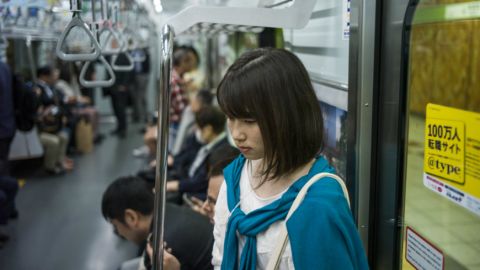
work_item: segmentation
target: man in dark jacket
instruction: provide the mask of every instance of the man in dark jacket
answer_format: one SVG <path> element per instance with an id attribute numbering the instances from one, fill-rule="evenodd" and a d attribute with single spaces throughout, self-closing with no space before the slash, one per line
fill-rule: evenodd
<path id="1" fill-rule="evenodd" d="M 107 221 L 112 224 L 115 233 L 120 236 L 145 248 L 146 241 L 153 228 L 154 196 L 150 186 L 142 179 L 135 177 L 122 177 L 112 182 L 103 195 L 102 202 L 102 214 Z M 211 264 L 213 241 L 213 227 L 205 216 L 199 214 L 188 208 L 168 203 L 165 206 L 165 216 L 164 239 L 167 244 L 167 248 L 171 249 L 171 253 L 180 261 L 182 270 L 208 270 L 213 269 Z"/>
<path id="2" fill-rule="evenodd" d="M 8 219 L 19 215 L 15 207 L 14 201 L 18 188 L 18 184 L 15 179 L 8 176 L 9 174 L 8 158 L 11 144 L 16 130 L 14 111 L 12 81 L 12 75 L 7 64 L 0 61 L 0 225 L 6 224 Z M 9 240 L 9 236 L 0 231 L 0 249 L 5 242 Z"/>
<path id="3" fill-rule="evenodd" d="M 115 76 L 116 78 L 115 83 L 112 87 L 108 88 L 104 88 L 104 95 L 110 95 L 111 97 L 112 106 L 117 123 L 116 129 L 112 131 L 112 135 L 116 135 L 122 138 L 126 137 L 127 125 L 127 109 L 129 93 L 132 79 L 132 71 L 115 71 Z M 119 54 L 114 64 L 120 66 L 125 66 L 130 64 L 128 58 L 123 54 Z"/>
<path id="4" fill-rule="evenodd" d="M 15 121 L 13 98 L 12 81 L 12 75 L 9 68 L 7 64 L 0 62 L 0 175 L 8 175 L 8 157 L 11 143 L 13 139 L 16 130 Z"/>
<path id="5" fill-rule="evenodd" d="M 206 200 L 206 193 L 208 186 L 208 169 L 211 161 L 209 161 L 211 154 L 217 151 L 225 151 L 226 148 L 231 148 L 226 136 L 225 129 L 226 117 L 217 107 L 209 106 L 201 109 L 195 116 L 195 121 L 199 135 L 197 136 L 204 144 L 197 152 L 186 174 L 180 175 L 179 179 L 167 182 L 167 192 L 179 192 L 181 195 L 186 194 L 189 196 L 194 196 L 202 200 Z"/>

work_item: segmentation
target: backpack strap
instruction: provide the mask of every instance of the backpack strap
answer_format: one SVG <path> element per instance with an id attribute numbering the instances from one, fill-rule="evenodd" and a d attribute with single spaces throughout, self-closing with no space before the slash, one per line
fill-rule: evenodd
<path id="1" fill-rule="evenodd" d="M 350 203 L 349 198 L 348 191 L 343 180 L 338 176 L 334 174 L 328 173 L 320 173 L 313 176 L 303 187 L 299 192 L 292 205 L 288 213 L 284 223 L 281 227 L 277 242 L 275 246 L 276 247 L 273 252 L 266 269 L 269 270 L 275 270 L 279 269 L 280 262 L 285 249 L 288 242 L 288 233 L 286 223 L 291 216 L 301 204 L 307 193 L 309 188 L 315 183 L 323 178 L 331 178 L 336 180 L 341 187 L 345 198 L 349 207 L 350 207 Z"/>

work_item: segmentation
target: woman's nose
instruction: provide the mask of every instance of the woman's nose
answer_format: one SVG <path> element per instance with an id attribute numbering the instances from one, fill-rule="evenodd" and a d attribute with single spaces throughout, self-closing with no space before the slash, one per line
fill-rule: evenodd
<path id="1" fill-rule="evenodd" d="M 232 136 L 232 138 L 236 141 L 244 141 L 246 138 L 245 134 L 240 130 L 242 129 L 236 128 L 232 128 L 231 130 Z"/>

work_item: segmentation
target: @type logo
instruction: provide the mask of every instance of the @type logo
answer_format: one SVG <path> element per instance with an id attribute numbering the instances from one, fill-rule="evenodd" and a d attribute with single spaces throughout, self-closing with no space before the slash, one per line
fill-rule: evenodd
<path id="1" fill-rule="evenodd" d="M 462 171 L 460 167 L 439 160 L 434 157 L 429 157 L 428 160 L 428 166 L 430 169 L 438 171 L 442 173 L 446 173 L 448 175 L 460 175 Z"/>

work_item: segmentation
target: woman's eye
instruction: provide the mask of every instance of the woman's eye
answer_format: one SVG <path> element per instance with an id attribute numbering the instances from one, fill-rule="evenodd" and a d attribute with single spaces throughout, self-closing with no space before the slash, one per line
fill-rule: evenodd
<path id="1" fill-rule="evenodd" d="M 251 124 L 256 123 L 256 120 L 254 119 L 244 119 L 243 121 L 248 124 Z"/>

